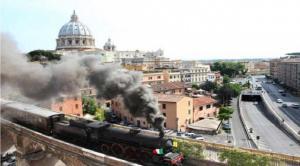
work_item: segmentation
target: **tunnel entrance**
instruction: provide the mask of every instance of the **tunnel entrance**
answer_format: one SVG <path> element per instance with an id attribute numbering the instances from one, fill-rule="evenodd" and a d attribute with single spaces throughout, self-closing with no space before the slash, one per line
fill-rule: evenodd
<path id="1" fill-rule="evenodd" d="M 241 100 L 244 101 L 261 101 L 262 100 L 261 97 L 260 93 L 256 92 L 245 92 L 247 93 L 243 93 L 241 96 Z"/>

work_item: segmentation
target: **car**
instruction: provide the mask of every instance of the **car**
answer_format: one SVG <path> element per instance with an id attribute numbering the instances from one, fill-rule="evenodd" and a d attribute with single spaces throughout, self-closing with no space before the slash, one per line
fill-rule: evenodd
<path id="1" fill-rule="evenodd" d="M 300 108 L 300 104 L 292 104 L 291 107 L 294 108 L 298 108 L 296 109 Z"/>
<path id="2" fill-rule="evenodd" d="M 178 136 L 182 136 L 183 134 L 183 132 L 177 132 L 176 135 Z"/>
<path id="3" fill-rule="evenodd" d="M 229 123 L 226 123 L 222 125 L 222 128 L 225 130 L 230 130 L 231 128 Z"/>
<path id="4" fill-rule="evenodd" d="M 192 139 L 199 140 L 204 140 L 204 137 L 203 136 L 199 136 Z"/>
<path id="5" fill-rule="evenodd" d="M 277 103 L 282 103 L 283 101 L 281 99 L 277 99 Z"/>
<path id="6" fill-rule="evenodd" d="M 285 102 L 284 104 L 283 102 L 282 107 L 287 108 L 288 106 Z"/>
<path id="7" fill-rule="evenodd" d="M 285 93 L 285 91 L 280 89 L 280 90 L 277 91 L 280 93 Z"/>
<path id="8" fill-rule="evenodd" d="M 184 135 L 188 137 L 193 137 L 194 133 L 185 133 Z"/>

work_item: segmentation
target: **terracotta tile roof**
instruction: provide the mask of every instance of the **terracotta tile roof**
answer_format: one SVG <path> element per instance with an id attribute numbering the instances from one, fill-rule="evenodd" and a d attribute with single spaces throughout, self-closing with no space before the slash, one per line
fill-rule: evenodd
<path id="1" fill-rule="evenodd" d="M 151 85 L 152 88 L 154 92 L 158 92 L 171 90 L 178 89 L 184 89 L 185 87 L 184 83 L 182 82 L 169 82 L 167 83 L 159 84 L 155 85 Z"/>
<path id="2" fill-rule="evenodd" d="M 166 94 L 155 93 L 154 95 L 158 101 L 159 102 L 178 102 L 184 98 L 185 97 L 187 96 L 178 95 Z"/>
<path id="3" fill-rule="evenodd" d="M 216 103 L 216 99 L 215 101 L 213 98 L 205 96 L 204 96 L 197 98 L 193 98 L 193 106 L 200 106 L 208 104 Z"/>

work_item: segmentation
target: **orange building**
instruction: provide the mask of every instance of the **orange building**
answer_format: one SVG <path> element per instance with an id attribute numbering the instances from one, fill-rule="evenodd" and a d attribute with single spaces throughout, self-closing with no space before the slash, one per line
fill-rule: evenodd
<path id="1" fill-rule="evenodd" d="M 218 112 L 218 108 L 214 105 L 216 102 L 216 100 L 215 100 L 210 97 L 204 96 L 200 96 L 202 97 L 194 98 L 193 101 L 193 118 L 195 122 L 199 120 L 203 119 L 207 117 L 214 117 L 216 116 Z"/>
<path id="2" fill-rule="evenodd" d="M 80 95 L 79 97 L 75 97 L 61 98 L 58 100 L 57 100 L 51 104 L 51 109 L 58 112 L 62 112 L 66 114 L 74 115 L 79 116 L 83 116 L 82 101 Z"/>
<path id="3" fill-rule="evenodd" d="M 180 95 L 154 94 L 159 103 L 159 108 L 160 110 L 166 118 L 166 120 L 164 126 L 165 128 L 180 131 L 186 131 L 187 125 L 193 122 L 193 100 L 192 98 Z M 131 123 L 144 128 L 149 128 L 153 127 L 151 125 L 147 123 L 146 119 L 142 117 L 138 117 L 138 118 L 132 116 L 129 112 L 124 106 L 122 101 L 120 97 L 116 99 L 112 100 L 112 109 L 114 113 L 118 116 L 125 122 Z"/>

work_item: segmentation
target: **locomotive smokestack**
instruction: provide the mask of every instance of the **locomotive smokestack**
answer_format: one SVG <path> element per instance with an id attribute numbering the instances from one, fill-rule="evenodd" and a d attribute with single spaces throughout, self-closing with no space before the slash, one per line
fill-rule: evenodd
<path id="1" fill-rule="evenodd" d="M 124 104 L 133 116 L 139 117 L 143 116 L 146 117 L 147 121 L 160 131 L 160 135 L 163 136 L 163 127 L 164 119 L 159 110 L 157 102 L 153 96 L 151 90 L 141 84 L 141 73 L 122 69 L 120 66 L 111 64 L 107 65 L 101 65 L 97 63 L 99 59 L 89 56 L 63 56 L 61 61 L 43 66 L 37 63 L 29 63 L 25 55 L 20 54 L 13 40 L 6 34 L 1 34 L 1 90 L 6 89 L 5 86 L 12 88 L 14 92 L 18 91 L 24 96 L 38 101 L 68 95 L 76 95 L 83 86 L 88 83 L 97 88 L 98 97 L 109 99 L 111 99 L 120 95 L 124 100 Z"/>

